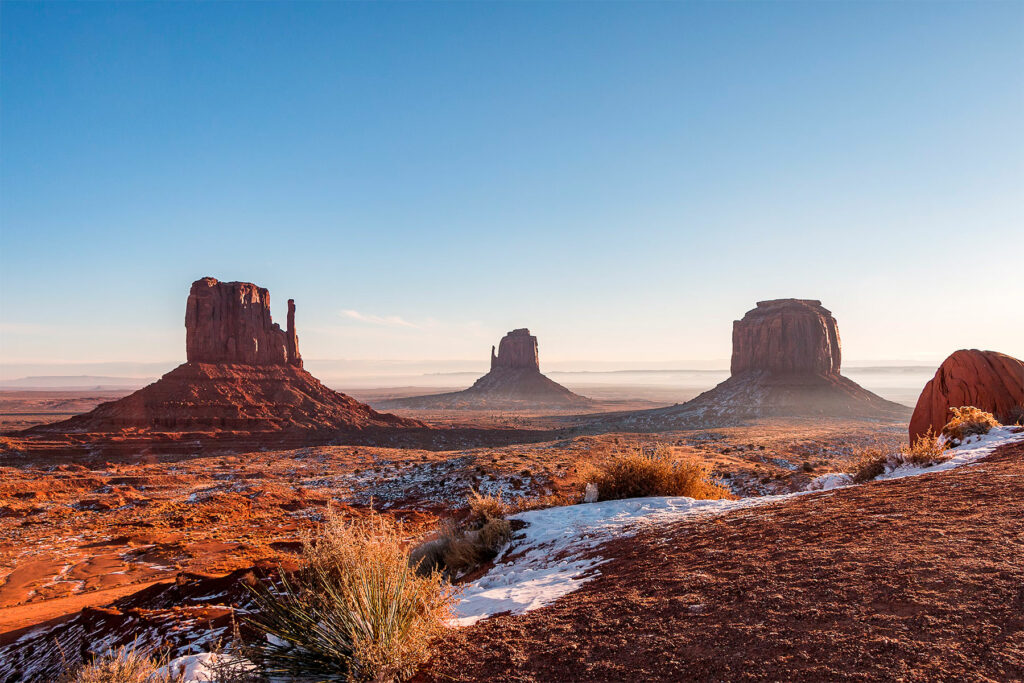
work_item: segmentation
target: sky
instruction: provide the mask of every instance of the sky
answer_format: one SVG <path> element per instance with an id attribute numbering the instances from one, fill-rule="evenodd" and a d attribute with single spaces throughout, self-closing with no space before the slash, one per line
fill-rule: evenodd
<path id="1" fill-rule="evenodd" d="M 957 348 L 989 348 L 1024 358 L 1024 2 L 704 3 L 22 3 L 5 0 L 0 10 L 0 364 L 184 361 L 184 308 L 190 282 L 203 276 L 255 282 L 271 291 L 275 319 L 283 322 L 287 298 L 296 299 L 300 347 L 305 358 L 389 360 L 488 359 L 491 345 L 512 328 L 529 327 L 539 338 L 542 363 L 638 366 L 729 357 L 732 322 L 764 298 L 818 298 L 838 319 L 846 359 L 940 360 Z"/>

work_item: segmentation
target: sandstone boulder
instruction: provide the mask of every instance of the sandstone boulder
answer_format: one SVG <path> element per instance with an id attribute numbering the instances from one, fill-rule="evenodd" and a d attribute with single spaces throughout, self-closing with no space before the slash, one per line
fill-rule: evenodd
<path id="1" fill-rule="evenodd" d="M 1024 405 L 1024 361 L 998 352 L 972 349 L 956 351 L 941 364 L 932 380 L 927 383 L 919 398 L 910 421 L 909 434 L 912 443 L 931 429 L 936 435 L 949 420 L 951 407 L 972 406 L 993 414 L 1001 423 L 1013 420 Z"/>

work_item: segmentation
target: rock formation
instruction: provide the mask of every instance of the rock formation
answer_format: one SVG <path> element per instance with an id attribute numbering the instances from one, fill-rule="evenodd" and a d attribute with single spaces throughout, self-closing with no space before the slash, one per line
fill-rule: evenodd
<path id="1" fill-rule="evenodd" d="M 536 336 L 531 335 L 528 329 L 522 328 L 511 331 L 500 340 L 497 356 L 492 345 L 490 370 L 498 368 L 519 368 L 539 371 L 539 362 L 538 345 Z"/>
<path id="2" fill-rule="evenodd" d="M 380 405 L 386 408 L 439 409 L 508 409 L 542 407 L 564 407 L 587 406 L 593 403 L 588 399 L 576 394 L 542 374 L 540 370 L 537 338 L 524 328 L 511 331 L 502 338 L 495 354 L 495 346 L 491 348 L 490 371 L 479 379 L 469 388 L 463 391 L 389 400 Z"/>
<path id="3" fill-rule="evenodd" d="M 839 373 L 841 358 L 840 342 L 836 320 L 817 300 L 782 299 L 758 302 L 756 308 L 746 313 L 742 319 L 734 322 L 731 373 L 737 375 L 751 371 L 762 371 L 774 374 L 807 374 L 830 375 Z"/>
<path id="4" fill-rule="evenodd" d="M 207 276 L 193 283 L 187 300 L 185 321 L 186 333 L 186 353 L 188 362 L 207 363 L 238 363 L 250 365 L 288 365 L 302 367 L 294 324 L 295 300 L 288 300 L 288 326 L 285 332 L 271 320 L 269 291 L 251 283 L 237 282 L 223 283 Z"/>
<path id="5" fill-rule="evenodd" d="M 186 305 L 186 351 L 188 361 L 153 383 L 124 398 L 97 406 L 93 411 L 58 423 L 31 428 L 29 434 L 96 434 L 129 433 L 190 434 L 198 438 L 252 435 L 334 433 L 389 427 L 424 427 L 421 422 L 378 412 L 348 396 L 328 388 L 303 369 L 295 326 L 295 304 L 288 300 L 287 330 L 283 331 L 271 320 L 268 291 L 250 283 L 234 282 L 222 283 L 213 278 L 204 278 L 193 283 Z"/>
<path id="6" fill-rule="evenodd" d="M 972 349 L 956 351 L 943 361 L 932 380 L 926 384 L 918 400 L 909 425 L 910 442 L 915 441 L 930 430 L 936 435 L 950 419 L 949 409 L 955 407 L 972 406 L 991 413 L 1003 423 L 1012 423 L 1024 414 L 1024 361 L 998 352 Z"/>
<path id="7" fill-rule="evenodd" d="M 883 399 L 840 374 L 841 346 L 836 319 L 817 300 L 782 299 L 760 302 L 740 320 L 734 322 L 730 378 L 687 403 L 677 406 L 633 413 L 621 418 L 611 418 L 620 427 L 658 428 L 730 423 L 753 418 L 784 416 L 852 417 L 878 419 L 898 419 L 910 412 L 906 407 Z"/>

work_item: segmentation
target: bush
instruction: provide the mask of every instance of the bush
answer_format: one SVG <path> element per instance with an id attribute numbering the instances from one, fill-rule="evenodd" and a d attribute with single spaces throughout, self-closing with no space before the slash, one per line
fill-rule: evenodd
<path id="1" fill-rule="evenodd" d="M 897 458 L 899 462 L 924 467 L 930 466 L 946 460 L 950 457 L 945 454 L 947 447 L 945 443 L 929 429 L 925 434 L 921 436 L 910 446 L 901 446 Z"/>
<path id="2" fill-rule="evenodd" d="M 855 483 L 863 483 L 871 480 L 884 473 L 887 465 L 890 461 L 890 457 L 883 451 L 877 448 L 869 448 L 860 451 L 855 454 L 856 458 L 852 475 Z"/>
<path id="3" fill-rule="evenodd" d="M 973 406 L 964 406 L 957 408 L 950 408 L 953 418 L 941 429 L 941 434 L 949 440 L 960 442 L 968 436 L 985 434 L 989 432 L 991 428 L 1001 426 L 991 413 L 985 412 Z"/>
<path id="4" fill-rule="evenodd" d="M 351 521 L 330 517 L 316 538 L 306 537 L 302 551 L 303 568 L 290 578 L 282 573 L 274 590 L 257 587 L 252 589 L 258 609 L 248 622 L 268 635 L 268 643 L 261 651 L 266 674 L 316 678 L 320 680 L 390 680 L 410 677 L 429 654 L 429 646 L 451 617 L 453 591 L 437 572 L 419 576 L 410 562 L 401 525 L 373 512 L 367 519 Z"/>
<path id="5" fill-rule="evenodd" d="M 676 457 L 672 448 L 663 446 L 648 455 L 637 448 L 615 456 L 610 460 L 592 468 L 586 477 L 597 486 L 600 500 L 609 500 L 653 496 L 684 496 L 700 499 L 720 499 L 733 497 L 727 488 L 709 478 L 706 466 L 694 460 L 681 460 Z"/>
<path id="6" fill-rule="evenodd" d="M 180 676 L 162 675 L 157 671 L 162 663 L 133 647 L 124 646 L 102 657 L 94 657 L 92 661 L 67 672 L 60 679 L 61 683 L 179 683 L 183 680 Z"/>

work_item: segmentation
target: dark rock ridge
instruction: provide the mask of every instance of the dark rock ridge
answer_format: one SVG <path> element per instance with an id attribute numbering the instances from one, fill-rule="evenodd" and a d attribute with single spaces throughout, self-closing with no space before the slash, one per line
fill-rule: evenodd
<path id="1" fill-rule="evenodd" d="M 836 319 L 817 300 L 781 299 L 760 302 L 740 320 L 734 322 L 730 378 L 686 403 L 671 407 L 632 413 L 607 419 L 619 427 L 650 429 L 721 424 L 766 417 L 842 417 L 895 420 L 907 418 L 909 408 L 881 398 L 840 374 L 841 346 Z"/>
<path id="2" fill-rule="evenodd" d="M 556 407 L 587 406 L 593 404 L 591 400 L 576 394 L 542 374 L 540 370 L 537 338 L 525 328 L 510 331 L 500 340 L 496 355 L 493 345 L 491 352 L 491 369 L 469 388 L 462 391 L 389 400 L 380 404 L 384 408 L 432 409 L 466 409 Z"/>
<path id="3" fill-rule="evenodd" d="M 213 278 L 204 278 L 193 283 L 186 305 L 186 348 L 188 360 L 152 384 L 124 398 L 97 406 L 93 411 L 57 423 L 31 428 L 26 434 L 186 433 L 214 437 L 271 434 L 333 433 L 388 427 L 424 427 L 419 421 L 381 413 L 348 396 L 328 388 L 302 368 L 295 328 L 295 304 L 289 300 L 287 330 L 283 331 L 270 318 L 268 291 L 248 282 L 222 283 Z"/>
<path id="4" fill-rule="evenodd" d="M 185 321 L 186 333 L 186 353 L 188 362 L 209 363 L 237 363 L 251 365 L 288 365 L 302 367 L 294 324 L 295 308 L 294 300 L 288 300 L 287 331 L 271 320 L 269 291 L 251 283 L 239 282 L 221 282 L 209 276 L 193 282 L 187 301 Z"/>
<path id="5" fill-rule="evenodd" d="M 950 408 L 972 406 L 991 413 L 1003 423 L 1012 423 L 1024 416 L 1024 361 L 998 352 L 973 349 L 956 351 L 943 361 L 932 380 L 926 384 L 919 398 L 910 421 L 909 434 L 912 443 L 930 430 L 937 435 L 950 418 Z"/>

